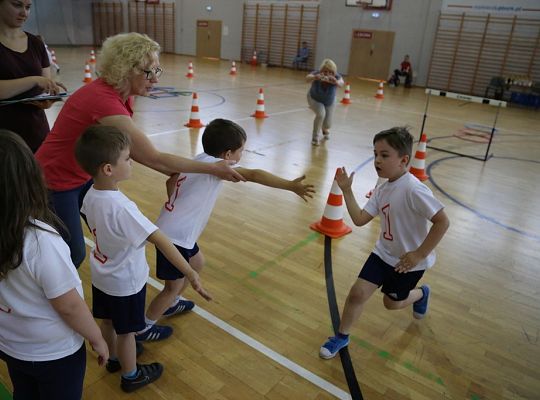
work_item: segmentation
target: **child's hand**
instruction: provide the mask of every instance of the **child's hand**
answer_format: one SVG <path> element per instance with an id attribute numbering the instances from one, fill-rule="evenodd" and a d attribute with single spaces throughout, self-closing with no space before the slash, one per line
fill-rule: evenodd
<path id="1" fill-rule="evenodd" d="M 349 177 L 344 166 L 337 171 L 335 178 L 338 184 L 342 191 L 348 190 L 351 188 L 355 173 L 353 171 Z"/>
<path id="2" fill-rule="evenodd" d="M 104 366 L 106 363 L 109 357 L 109 350 L 107 345 L 104 339 L 101 337 L 99 341 L 94 343 L 90 343 L 92 348 L 98 355 L 97 361 L 99 366 Z"/>
<path id="3" fill-rule="evenodd" d="M 304 184 L 301 182 L 305 179 L 305 175 L 302 176 L 298 178 L 297 178 L 292 181 L 293 185 L 292 191 L 293 191 L 306 202 L 308 201 L 306 197 L 313 198 L 313 193 L 315 193 L 314 186 L 310 184 Z"/>
<path id="4" fill-rule="evenodd" d="M 167 179 L 166 184 L 167 196 L 169 199 L 174 191 L 175 191 L 176 187 L 176 183 L 180 174 L 178 173 L 174 173 Z"/>
<path id="5" fill-rule="evenodd" d="M 400 257 L 400 261 L 395 265 L 395 271 L 399 273 L 406 273 L 417 265 L 423 258 L 422 256 L 415 251 L 405 253 L 405 254 Z"/>
<path id="6" fill-rule="evenodd" d="M 185 277 L 189 280 L 189 281 L 193 289 L 198 293 L 205 299 L 208 301 L 212 300 L 212 297 L 202 286 L 199 275 L 194 269 L 190 274 L 190 275 Z"/>

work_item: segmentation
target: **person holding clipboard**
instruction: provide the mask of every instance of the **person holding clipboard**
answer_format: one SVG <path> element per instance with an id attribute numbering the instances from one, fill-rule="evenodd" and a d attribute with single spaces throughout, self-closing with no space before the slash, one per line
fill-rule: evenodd
<path id="1" fill-rule="evenodd" d="M 50 64 L 43 42 L 33 35 L 22 30 L 22 26 L 28 17 L 32 3 L 32 0 L 0 0 L 0 102 L 5 101 L 0 107 L 0 128 L 11 130 L 21 136 L 31 149 L 35 153 L 50 130 L 44 109 L 49 108 L 53 102 L 59 99 L 56 95 L 66 90 L 65 86 L 51 79 Z M 51 96 L 32 101 L 33 98 L 44 93 Z M 23 101 L 15 100 L 26 99 Z"/>

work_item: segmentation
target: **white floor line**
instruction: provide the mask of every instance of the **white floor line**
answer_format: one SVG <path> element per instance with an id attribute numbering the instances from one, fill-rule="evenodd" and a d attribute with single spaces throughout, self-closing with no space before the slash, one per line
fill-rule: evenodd
<path id="1" fill-rule="evenodd" d="M 276 362 L 291 371 L 334 396 L 339 399 L 351 399 L 350 394 L 306 369 L 271 349 L 260 342 L 247 335 L 231 325 L 196 305 L 192 311 L 209 322 L 213 324 L 250 347 Z M 164 286 L 162 284 L 149 276 L 148 283 L 158 290 L 162 290 Z M 85 237 L 85 242 L 90 248 L 95 246 L 93 241 Z"/>
<path id="2" fill-rule="evenodd" d="M 174 130 L 172 130 L 150 134 L 147 135 L 147 137 L 154 137 L 185 131 L 191 129 L 186 127 L 187 128 L 182 128 Z M 308 107 L 303 107 L 305 108 L 301 108 L 290 110 L 268 114 L 269 116 L 273 116 L 291 113 L 308 110 Z M 250 116 L 248 117 L 232 120 L 235 122 L 244 121 L 253 119 L 254 118 Z"/>

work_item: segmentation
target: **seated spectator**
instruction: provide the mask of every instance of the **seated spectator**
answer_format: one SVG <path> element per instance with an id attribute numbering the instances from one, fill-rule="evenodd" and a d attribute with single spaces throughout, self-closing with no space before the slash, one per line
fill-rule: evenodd
<path id="1" fill-rule="evenodd" d="M 302 45 L 293 61 L 293 68 L 298 69 L 300 64 L 302 63 L 306 63 L 309 57 L 309 53 L 310 53 L 309 49 L 308 44 L 305 40 L 304 42 L 303 40 Z"/>
<path id="2" fill-rule="evenodd" d="M 387 82 L 392 85 L 399 86 L 400 81 L 399 76 L 406 76 L 405 85 L 407 88 L 411 87 L 412 79 L 413 75 L 409 55 L 405 55 L 404 60 L 401 62 L 400 69 L 396 69 L 393 74 Z"/>

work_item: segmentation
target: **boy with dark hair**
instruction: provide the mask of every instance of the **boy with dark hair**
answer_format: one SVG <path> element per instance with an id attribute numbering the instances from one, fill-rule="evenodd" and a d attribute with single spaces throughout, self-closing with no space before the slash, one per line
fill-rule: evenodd
<path id="1" fill-rule="evenodd" d="M 355 225 L 362 226 L 371 221 L 378 214 L 380 218 L 381 233 L 373 251 L 365 263 L 346 300 L 338 333 L 323 344 L 319 353 L 320 357 L 326 359 L 332 358 L 349 343 L 349 332 L 354 322 L 360 317 L 364 305 L 378 287 L 382 287 L 384 307 L 391 310 L 400 309 L 413 305 L 413 316 L 419 320 L 427 314 L 430 289 L 428 285 L 415 288 L 427 268 L 431 268 L 435 262 L 435 255 L 433 251 L 449 227 L 449 222 L 442 205 L 433 195 L 430 189 L 406 170 L 411 156 L 413 139 L 407 128 L 394 128 L 377 133 L 374 138 L 374 165 L 379 177 L 389 180 L 375 188 L 363 210 L 358 206 L 351 188 L 354 172 L 349 177 L 344 167 L 336 176 L 337 183 L 342 190 L 348 211 Z M 428 227 L 428 220 L 433 224 Z"/>
<path id="2" fill-rule="evenodd" d="M 144 316 L 146 288 L 149 270 L 145 255 L 145 241 L 153 242 L 175 268 L 185 274 L 195 290 L 207 300 L 211 297 L 202 287 L 197 272 L 192 269 L 164 234 L 139 211 L 136 205 L 118 190 L 118 182 L 129 179 L 131 172 L 130 145 L 129 136 L 113 126 L 94 125 L 86 129 L 76 143 L 75 156 L 82 168 L 93 177 L 94 183 L 85 196 L 81 212 L 86 215 L 89 228 L 94 237 L 95 245 L 91 252 L 90 263 L 92 277 L 93 313 L 95 318 L 102 319 L 101 330 L 109 348 L 110 356 L 106 366 L 109 373 L 122 369 L 121 388 L 128 393 L 157 380 L 161 375 L 164 367 L 159 363 L 137 364 L 135 334 L 145 328 Z M 172 335 L 172 327 L 154 326 L 152 331 L 147 331 L 146 336 L 158 340 Z"/>
<path id="3" fill-rule="evenodd" d="M 204 264 L 203 256 L 196 242 L 206 225 L 222 185 L 222 180 L 209 175 L 188 173 L 174 176 L 167 182 L 168 198 L 156 223 L 163 232 L 169 236 L 177 248 L 196 271 L 200 271 Z M 157 248 L 156 274 L 158 278 L 165 280 L 164 288 L 153 300 L 148 308 L 146 315 L 147 327 L 151 327 L 162 315 L 169 316 L 191 310 L 194 306 L 193 302 L 182 299 L 180 295 L 186 286 L 184 275 L 171 265 Z M 244 130 L 234 122 L 223 119 L 214 119 L 205 129 L 202 139 L 204 152 L 196 156 L 195 160 L 203 162 L 214 162 L 222 159 L 240 161 L 247 136 Z M 304 176 L 291 180 L 286 180 L 262 170 L 236 167 L 237 171 L 249 181 L 276 188 L 292 191 L 306 201 L 314 192 L 312 185 L 302 183 Z"/>

